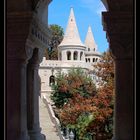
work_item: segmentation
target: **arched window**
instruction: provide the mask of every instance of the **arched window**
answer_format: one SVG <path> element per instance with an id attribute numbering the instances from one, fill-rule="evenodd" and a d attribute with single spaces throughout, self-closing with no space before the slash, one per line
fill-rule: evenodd
<path id="1" fill-rule="evenodd" d="M 93 58 L 93 62 L 95 62 L 95 58 Z"/>
<path id="2" fill-rule="evenodd" d="M 60 51 L 59 56 L 59 60 L 62 60 L 62 56 Z"/>
<path id="3" fill-rule="evenodd" d="M 88 51 L 90 51 L 90 48 L 88 48 Z"/>
<path id="4" fill-rule="evenodd" d="M 55 84 L 55 76 L 51 75 L 49 79 L 49 84 L 50 86 L 54 84 Z"/>
<path id="5" fill-rule="evenodd" d="M 77 60 L 78 58 L 78 52 L 76 50 L 74 53 L 74 60 Z"/>
<path id="6" fill-rule="evenodd" d="M 88 58 L 88 62 L 90 62 L 90 58 Z"/>
<path id="7" fill-rule="evenodd" d="M 88 61 L 87 57 L 86 60 L 85 58 L 86 62 Z"/>
<path id="8" fill-rule="evenodd" d="M 98 60 L 98 58 L 96 58 L 96 63 Z"/>
<path id="9" fill-rule="evenodd" d="M 71 52 L 69 50 L 67 53 L 67 60 L 71 60 Z"/>
<path id="10" fill-rule="evenodd" d="M 83 52 L 80 52 L 80 60 L 82 60 L 83 54 Z"/>
<path id="11" fill-rule="evenodd" d="M 95 48 L 92 50 L 95 51 Z"/>

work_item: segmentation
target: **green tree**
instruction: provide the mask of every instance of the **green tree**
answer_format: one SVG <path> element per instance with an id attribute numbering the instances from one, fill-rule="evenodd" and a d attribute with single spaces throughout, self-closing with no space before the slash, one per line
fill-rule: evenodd
<path id="1" fill-rule="evenodd" d="M 72 98 L 74 94 L 79 94 L 84 97 L 87 98 L 96 94 L 96 87 L 92 80 L 91 79 L 81 68 L 76 68 L 78 69 L 72 69 L 67 73 L 69 74 L 59 73 L 58 74 L 56 78 L 56 84 L 53 86 L 54 92 L 53 92 L 51 97 L 55 104 L 58 108 L 63 106 L 63 105 L 69 101 L 69 98 Z"/>
<path id="2" fill-rule="evenodd" d="M 95 75 L 101 79 L 100 82 L 100 84 L 101 86 L 105 85 L 103 86 L 107 85 L 108 87 L 108 85 L 112 87 L 113 89 L 114 87 L 114 61 L 111 55 L 111 53 L 109 49 L 105 52 L 104 52 L 101 58 L 100 62 L 98 62 L 95 66 L 94 64 L 95 69 L 94 71 Z"/>
<path id="3" fill-rule="evenodd" d="M 93 95 L 95 96 L 90 96 L 90 98 L 86 98 L 89 96 L 82 96 L 89 90 L 82 90 L 84 94 L 82 94 L 81 95 L 79 91 L 77 95 L 77 90 L 73 90 L 74 93 L 72 98 L 58 110 L 58 116 L 62 124 L 66 126 L 67 127 L 73 128 L 76 130 L 78 139 L 81 140 L 86 140 L 84 139 L 90 140 L 90 135 L 95 136 L 96 140 L 103 139 L 109 140 L 112 138 L 113 132 L 113 118 L 114 98 L 114 62 L 109 51 L 109 50 L 106 52 L 104 52 L 100 62 L 97 63 L 95 67 L 95 72 L 96 76 L 100 77 L 101 81 L 100 80 L 101 84 L 97 91 L 97 93 Z M 74 85 L 73 89 L 79 85 L 80 83 L 81 78 L 78 83 L 76 81 L 76 83 L 74 82 L 78 77 L 76 73 L 72 72 L 73 79 Z M 89 121 L 89 116 L 94 116 L 90 119 Z M 89 93 L 85 95 L 90 95 Z M 86 113 L 86 115 L 82 115 Z M 79 75 L 81 75 L 80 72 Z M 90 90 L 93 91 L 93 89 Z"/>
<path id="4" fill-rule="evenodd" d="M 114 61 L 111 55 L 111 53 L 109 49 L 105 52 L 104 52 L 101 58 L 101 61 L 97 63 L 94 67 L 95 67 L 95 71 L 93 72 L 101 79 L 100 82 L 100 87 L 97 94 L 94 98 L 95 106 L 97 106 L 99 109 L 99 115 L 89 126 L 89 132 L 90 130 L 92 131 L 97 133 L 95 134 L 100 134 L 96 136 L 98 137 L 102 137 L 103 135 L 106 136 L 106 139 L 111 139 L 111 138 L 113 135 L 113 119 L 114 101 L 115 96 L 114 93 Z M 97 137 L 96 139 L 98 139 Z"/>
<path id="5" fill-rule="evenodd" d="M 114 62 L 111 56 L 111 54 L 109 50 L 106 52 L 104 52 L 100 62 L 97 63 L 94 67 L 95 67 L 94 74 L 100 78 L 100 83 L 101 83 L 98 89 L 97 90 L 95 85 L 91 79 L 83 70 L 79 69 L 72 69 L 67 73 L 69 74 L 59 74 L 57 78 L 57 83 L 54 87 L 54 91 L 52 95 L 52 98 L 55 103 L 56 107 L 55 111 L 61 123 L 62 127 L 67 127 L 76 131 L 76 135 L 79 140 L 89 140 L 94 139 L 90 137 L 94 137 L 97 140 L 109 140 L 112 138 L 113 132 L 113 119 L 114 97 Z"/>
<path id="6" fill-rule="evenodd" d="M 53 60 L 57 60 L 58 58 L 58 53 L 57 48 L 58 46 L 61 42 L 63 38 L 64 34 L 63 28 L 61 26 L 55 24 L 49 25 L 49 28 L 51 32 L 51 39 L 49 43 L 49 48 L 45 50 L 47 51 L 45 53 L 46 59 Z"/>

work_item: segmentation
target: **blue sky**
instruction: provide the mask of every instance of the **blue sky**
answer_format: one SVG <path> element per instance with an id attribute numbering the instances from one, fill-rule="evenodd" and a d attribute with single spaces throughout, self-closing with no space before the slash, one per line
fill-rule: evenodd
<path id="1" fill-rule="evenodd" d="M 101 15 L 101 11 L 105 11 L 105 9 L 102 3 L 101 4 L 101 0 L 52 0 L 52 1 L 49 6 L 49 11 L 48 20 L 49 24 L 57 24 L 61 26 L 64 30 L 64 33 L 67 25 L 67 24 L 70 12 L 70 8 L 73 7 L 77 25 L 80 36 L 83 43 L 84 43 L 88 28 L 89 24 L 91 26 L 93 33 L 95 41 L 98 47 L 98 51 L 101 52 L 105 52 L 108 47 L 108 43 L 106 39 L 106 34 L 103 30 Z"/>

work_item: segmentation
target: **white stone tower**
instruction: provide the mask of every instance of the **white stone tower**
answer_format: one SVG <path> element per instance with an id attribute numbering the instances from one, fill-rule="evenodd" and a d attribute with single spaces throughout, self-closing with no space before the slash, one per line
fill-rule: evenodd
<path id="1" fill-rule="evenodd" d="M 97 53 L 97 46 L 95 42 L 91 27 L 89 26 L 85 41 L 86 50 L 85 53 L 85 59 L 87 63 L 91 63 L 98 62 L 100 59 L 101 55 L 98 51 Z"/>
<path id="2" fill-rule="evenodd" d="M 61 43 L 58 47 L 58 52 L 59 60 L 66 61 L 85 61 L 85 55 L 84 53 L 86 48 L 84 44 L 81 41 L 75 19 L 73 8 L 71 8 L 70 14 L 66 30 L 64 37 Z"/>
<path id="3" fill-rule="evenodd" d="M 85 44 L 83 44 L 80 38 L 80 37 L 76 23 L 73 8 L 71 8 L 66 30 L 64 37 L 62 41 L 58 47 L 58 56 L 59 60 L 46 60 L 45 56 L 44 58 L 40 65 L 39 74 L 41 78 L 41 91 L 42 95 L 48 96 L 52 91 L 51 86 L 54 82 L 55 84 L 55 77 L 57 76 L 58 72 L 67 73 L 72 68 L 81 68 L 90 75 L 93 80 L 95 79 L 96 81 L 96 76 L 93 75 L 92 70 L 94 69 L 93 64 L 96 64 L 97 60 L 99 60 L 100 56 L 101 56 L 97 51 L 97 46 L 94 39 L 91 29 L 91 27 L 89 27 L 85 41 Z M 91 70 L 91 74 L 90 72 Z"/>

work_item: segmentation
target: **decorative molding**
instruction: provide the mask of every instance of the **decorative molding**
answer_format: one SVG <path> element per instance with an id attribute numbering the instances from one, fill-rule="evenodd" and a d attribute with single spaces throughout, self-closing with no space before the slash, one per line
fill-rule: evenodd
<path id="1" fill-rule="evenodd" d="M 35 16 L 32 20 L 30 27 L 29 36 L 28 34 L 28 39 L 32 41 L 34 45 L 38 48 L 47 48 L 49 46 L 50 36 L 51 34 L 47 26 L 38 21 L 36 16 L 36 19 Z"/>
<path id="2" fill-rule="evenodd" d="M 44 49 L 43 48 L 39 48 L 38 52 L 39 50 L 38 54 L 39 56 L 38 55 L 39 63 L 40 64 L 42 62 L 44 54 Z"/>
<path id="3" fill-rule="evenodd" d="M 101 0 L 105 7 L 106 7 L 107 11 L 112 11 L 110 12 L 117 11 L 128 11 L 132 10 L 134 5 L 134 1 L 132 0 Z"/>
<path id="4" fill-rule="evenodd" d="M 35 7 L 34 5 L 33 7 L 36 14 L 41 7 L 42 9 L 42 5 L 49 5 L 49 3 L 53 0 L 35 0 L 37 1 L 35 5 L 34 3 Z"/>
<path id="5" fill-rule="evenodd" d="M 107 39 L 109 43 L 109 46 L 115 59 L 132 59 L 133 55 L 133 21 L 133 17 L 132 13 L 128 12 L 109 12 L 104 12 L 103 15 L 103 23 L 104 29 L 107 33 Z"/>
<path id="6" fill-rule="evenodd" d="M 133 14 L 129 12 L 103 12 L 102 15 L 102 23 L 105 31 L 107 31 L 107 33 L 111 35 L 114 34 L 128 34 L 133 33 Z"/>
<path id="7" fill-rule="evenodd" d="M 132 59 L 133 55 L 133 43 L 131 42 L 127 42 L 126 40 L 126 45 L 123 41 L 123 44 L 121 43 L 122 41 L 121 42 L 113 40 L 113 41 L 110 42 L 110 49 L 115 60 L 116 59 Z"/>
<path id="8" fill-rule="evenodd" d="M 30 50 L 28 46 L 27 49 L 27 51 L 29 51 L 30 58 L 29 61 L 32 66 L 38 68 L 40 63 L 41 63 L 43 59 L 44 49 L 45 48 L 35 48 Z M 30 53 L 30 51 L 31 51 L 31 52 Z"/>

